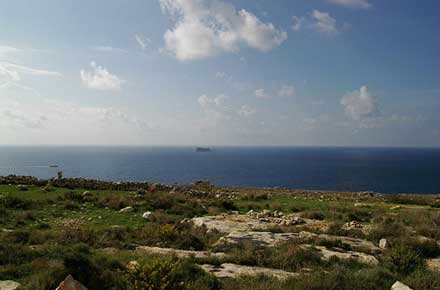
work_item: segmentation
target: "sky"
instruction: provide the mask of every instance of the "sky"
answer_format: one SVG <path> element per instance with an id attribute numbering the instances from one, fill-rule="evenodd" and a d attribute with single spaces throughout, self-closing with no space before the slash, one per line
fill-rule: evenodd
<path id="1" fill-rule="evenodd" d="M 440 18 L 438 14 L 440 3 L 436 0 L 276 0 L 105 0 L 83 1 L 57 0 L 0 0 L 0 144 L 163 145 L 252 145 L 385 146 L 440 147 Z"/>

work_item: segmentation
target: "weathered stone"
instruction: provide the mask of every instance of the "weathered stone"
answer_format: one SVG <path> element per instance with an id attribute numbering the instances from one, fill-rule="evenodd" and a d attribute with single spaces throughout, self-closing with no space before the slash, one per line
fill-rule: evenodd
<path id="1" fill-rule="evenodd" d="M 376 265 L 379 263 L 378 261 L 374 256 L 363 253 L 352 251 L 348 251 L 341 249 L 335 249 L 331 250 L 326 248 L 327 247 L 319 246 L 314 246 L 313 248 L 317 249 L 322 256 L 323 260 L 329 260 L 333 257 L 336 257 L 342 260 L 354 260 L 361 263 L 371 265 Z M 303 245 L 304 248 L 309 248 L 313 246 L 307 245 Z"/>
<path id="2" fill-rule="evenodd" d="M 181 250 L 169 248 L 152 247 L 144 246 L 140 246 L 136 248 L 136 251 L 150 254 L 167 255 L 174 255 L 178 257 L 185 258 L 189 257 L 202 258 L 214 257 L 221 258 L 225 256 L 225 254 L 223 253 L 213 253 L 205 251 L 201 251 Z"/>
<path id="3" fill-rule="evenodd" d="M 380 238 L 379 244 L 379 248 L 384 249 L 386 249 L 388 247 L 388 243 L 387 239 L 383 238 L 381 240 Z"/>
<path id="4" fill-rule="evenodd" d="M 402 208 L 400 205 L 398 205 L 391 207 L 390 210 L 398 210 Z"/>
<path id="5" fill-rule="evenodd" d="M 132 260 L 134 261 L 129 261 L 126 265 L 126 269 L 131 272 L 134 271 L 139 268 L 140 265 L 138 261 Z"/>
<path id="6" fill-rule="evenodd" d="M 428 259 L 426 262 L 427 266 L 431 271 L 440 273 L 440 258 L 435 258 L 433 259 Z"/>
<path id="7" fill-rule="evenodd" d="M 68 275 L 59 285 L 55 290 L 88 290 L 87 288 L 78 281 L 74 279 L 71 275 Z"/>
<path id="8" fill-rule="evenodd" d="M 133 211 L 133 208 L 130 206 L 120 209 L 120 212 L 129 212 Z"/>
<path id="9" fill-rule="evenodd" d="M 277 245 L 278 243 L 287 241 L 292 240 L 299 240 L 300 238 L 299 233 L 275 233 L 271 232 L 241 231 L 233 231 L 223 238 L 223 242 L 228 243 L 238 243 L 244 241 L 249 241 L 255 244 L 272 247 Z"/>
<path id="10" fill-rule="evenodd" d="M 153 212 L 148 211 L 146 213 L 145 211 L 142 215 L 142 219 L 143 218 L 147 220 L 150 220 L 153 214 L 151 213 Z"/>
<path id="11" fill-rule="evenodd" d="M 201 266 L 204 270 L 214 275 L 219 278 L 236 278 L 240 276 L 257 276 L 261 274 L 274 277 L 280 279 L 285 279 L 298 276 L 299 274 L 276 269 L 268 268 L 256 267 L 246 266 L 228 263 L 224 263 L 219 266 L 209 265 L 210 264 L 205 264 Z"/>
<path id="12" fill-rule="evenodd" d="M 10 280 L 6 280 L 4 281 L 0 281 L 0 290 L 13 290 L 17 289 L 20 285 L 20 283 Z"/>
<path id="13" fill-rule="evenodd" d="M 399 281 L 397 281 L 392 285 L 391 290 L 412 290 L 411 288 L 404 284 Z"/>

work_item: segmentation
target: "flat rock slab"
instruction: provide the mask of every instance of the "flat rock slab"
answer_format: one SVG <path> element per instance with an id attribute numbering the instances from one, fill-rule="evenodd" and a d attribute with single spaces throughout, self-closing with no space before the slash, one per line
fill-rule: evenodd
<path id="1" fill-rule="evenodd" d="M 356 251 L 361 251 L 376 254 L 380 252 L 380 249 L 371 242 L 365 240 L 342 236 L 336 236 L 324 234 L 316 234 L 304 231 L 297 233 L 283 233 L 263 232 L 247 231 L 249 232 L 237 231 L 233 231 L 224 237 L 223 241 L 227 243 L 238 243 L 242 241 L 248 241 L 265 246 L 272 247 L 282 242 L 293 241 L 301 243 L 320 242 L 324 241 L 331 242 L 341 242 Z"/>
<path id="2" fill-rule="evenodd" d="M 337 250 L 332 250 L 325 248 L 327 247 L 320 246 L 316 246 L 313 248 L 316 248 L 319 252 L 324 260 L 329 260 L 334 257 L 336 257 L 342 260 L 354 260 L 361 263 L 371 265 L 377 265 L 380 263 L 379 262 L 374 256 L 363 253 L 351 251 L 341 250 L 343 249 Z M 313 246 L 305 245 L 306 249 L 307 247 L 311 247 Z"/>
<path id="3" fill-rule="evenodd" d="M 221 258 L 225 257 L 225 253 L 213 253 L 206 251 L 201 251 L 181 250 L 169 248 L 152 247 L 144 246 L 140 246 L 136 248 L 136 251 L 150 254 L 169 255 L 174 255 L 181 258 L 193 257 L 198 258 L 207 258 L 214 257 Z"/>
<path id="4" fill-rule="evenodd" d="M 283 233 L 263 232 L 259 232 L 251 231 L 247 232 L 237 231 L 233 231 L 224 237 L 224 242 L 229 243 L 238 243 L 244 241 L 249 241 L 256 244 L 264 246 L 272 247 L 277 245 L 278 243 L 295 240 L 300 240 L 300 236 L 299 233 Z"/>
<path id="5" fill-rule="evenodd" d="M 219 278 L 236 278 L 240 276 L 252 276 L 265 275 L 274 277 L 280 279 L 286 279 L 292 277 L 297 277 L 299 274 L 276 269 L 257 267 L 246 266 L 228 263 L 224 263 L 219 266 L 205 264 L 201 266 L 204 270 L 214 275 Z"/>
<path id="6" fill-rule="evenodd" d="M 432 271 L 435 272 L 439 272 L 440 274 L 440 258 L 435 258 L 433 259 L 427 259 L 426 263 L 428 268 Z"/>
<path id="7" fill-rule="evenodd" d="M 357 238 L 348 237 L 344 236 L 339 236 L 324 234 L 316 234 L 302 231 L 300 234 L 301 238 L 306 241 L 322 241 L 337 242 L 339 241 L 351 247 L 352 249 L 357 251 L 368 252 L 372 254 L 378 254 L 382 250 L 373 243 L 369 241 Z"/>
<path id="8" fill-rule="evenodd" d="M 274 227 L 280 226 L 280 223 L 278 223 L 276 218 L 269 218 L 266 220 L 262 220 L 245 215 L 236 214 L 223 215 L 199 217 L 193 218 L 192 221 L 195 226 L 205 226 L 209 231 L 214 229 L 222 233 L 228 233 L 236 231 L 246 231 L 267 230 Z M 327 222 L 323 221 L 308 219 L 302 219 L 304 223 L 295 226 L 300 229 L 307 228 L 312 228 L 322 230 L 326 230 L 329 225 Z"/>
<path id="9" fill-rule="evenodd" d="M 4 281 L 0 281 L 0 290 L 13 290 L 17 289 L 20 285 L 20 283 L 10 280 L 6 280 Z"/>

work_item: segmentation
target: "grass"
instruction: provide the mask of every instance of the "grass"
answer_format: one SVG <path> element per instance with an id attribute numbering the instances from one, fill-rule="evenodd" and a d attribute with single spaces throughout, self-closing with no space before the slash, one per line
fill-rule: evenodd
<path id="1" fill-rule="evenodd" d="M 316 192 L 300 190 L 236 188 L 203 188 L 206 192 L 233 191 L 240 193 L 233 199 L 216 198 L 215 194 L 194 196 L 186 193 L 171 193 L 166 190 L 91 190 L 29 185 L 23 186 L 1 184 L 0 192 L 0 280 L 12 279 L 21 282 L 24 289 L 53 289 L 68 273 L 72 273 L 91 290 L 100 289 L 176 289 L 177 285 L 183 289 L 274 289 L 312 290 L 329 289 L 352 290 L 387 289 L 398 278 L 417 290 L 440 289 L 440 278 L 426 269 L 422 259 L 440 256 L 440 251 L 437 242 L 440 238 L 440 209 L 435 206 L 439 200 L 434 196 L 412 196 L 408 195 L 367 197 L 354 193 Z M 170 259 L 162 264 L 163 258 L 138 253 L 132 250 L 138 245 L 156 246 L 195 250 L 216 250 L 220 233 L 180 222 L 186 218 L 237 211 L 244 214 L 251 209 L 261 211 L 265 209 L 299 214 L 303 217 L 321 220 L 330 224 L 328 233 L 369 239 L 376 244 L 380 238 L 387 238 L 393 246 L 380 257 L 380 266 L 367 266 L 352 262 L 335 259 L 325 262 L 313 248 L 304 249 L 293 243 L 285 243 L 273 248 L 262 248 L 249 244 L 239 244 L 222 249 L 228 254 L 222 259 Z M 257 277 L 245 277 L 221 281 L 200 271 L 196 263 L 210 263 L 217 264 L 229 262 L 252 266 L 266 267 L 305 273 L 298 277 L 282 281 L 263 276 Z M 150 280 L 151 271 L 165 271 L 164 277 L 170 277 L 168 287 Z M 144 266 L 137 274 L 127 273 L 125 265 L 129 260 L 137 260 Z M 357 229 L 344 229 L 343 224 L 356 220 L 371 229 L 367 232 Z M 334 248 L 344 248 L 336 242 L 316 244 Z M 105 254 L 105 248 L 113 247 L 117 254 Z M 141 216 L 147 210 L 154 214 L 147 220 Z M 139 288 L 132 283 L 137 280 L 147 283 Z M 126 206 L 132 207 L 133 211 L 119 212 Z M 273 232 L 283 232 L 282 228 L 273 228 Z M 397 205 L 402 208 L 390 210 Z"/>

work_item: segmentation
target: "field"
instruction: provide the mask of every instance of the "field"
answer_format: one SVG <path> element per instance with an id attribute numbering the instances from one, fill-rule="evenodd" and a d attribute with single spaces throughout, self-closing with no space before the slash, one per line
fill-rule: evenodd
<path id="1" fill-rule="evenodd" d="M 440 244 L 440 197 L 433 195 L 391 195 L 366 192 L 358 193 L 259 188 L 217 187 L 206 182 L 171 186 L 151 184 L 139 184 L 138 188 L 129 190 L 84 188 L 72 181 L 65 186 L 56 183 L 20 184 L 3 182 L 0 187 L 0 280 L 11 280 L 21 283 L 20 289 L 54 289 L 69 273 L 90 290 L 119 289 L 226 289 L 313 290 L 329 289 L 372 290 L 389 289 L 398 280 L 416 290 L 440 289 Z"/>

